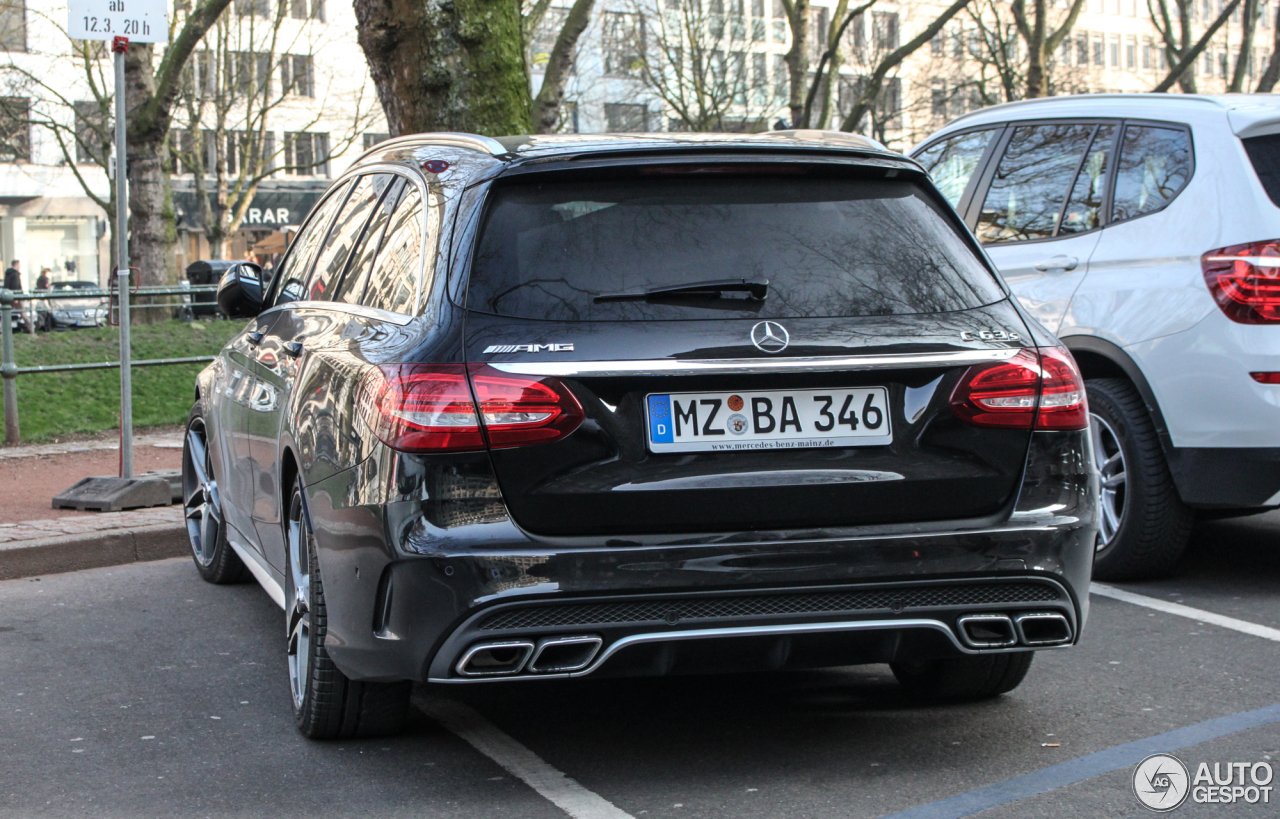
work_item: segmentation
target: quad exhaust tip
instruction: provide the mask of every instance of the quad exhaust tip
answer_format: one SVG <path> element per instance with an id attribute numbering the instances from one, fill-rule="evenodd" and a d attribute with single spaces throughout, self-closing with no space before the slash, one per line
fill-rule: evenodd
<path id="1" fill-rule="evenodd" d="M 566 673 L 580 670 L 587 667 L 596 656 L 602 644 L 602 638 L 595 636 L 588 635 L 548 638 L 539 641 L 533 656 L 528 665 L 528 670 L 535 673 Z"/>
<path id="2" fill-rule="evenodd" d="M 974 614 L 960 617 L 957 621 L 962 638 L 972 648 L 986 649 L 1011 647 L 1017 645 L 1018 640 L 1013 621 L 1009 616 L 1002 614 Z"/>
<path id="3" fill-rule="evenodd" d="M 1065 616 L 1059 613 L 1037 612 L 1016 615 L 1014 619 L 1020 643 L 1029 646 L 1041 646 L 1060 645 L 1069 642 L 1073 637 L 1071 625 Z"/>
<path id="4" fill-rule="evenodd" d="M 471 646 L 464 654 L 457 664 L 457 671 L 461 676 L 472 677 L 514 675 L 522 670 L 535 649 L 534 642 L 527 640 L 509 640 L 478 643 Z"/>

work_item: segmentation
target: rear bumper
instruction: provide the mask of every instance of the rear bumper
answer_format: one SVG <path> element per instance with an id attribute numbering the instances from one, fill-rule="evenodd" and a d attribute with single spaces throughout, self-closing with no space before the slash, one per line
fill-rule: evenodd
<path id="1" fill-rule="evenodd" d="M 447 520 L 423 501 L 343 505 L 372 483 L 350 469 L 307 488 L 328 609 L 327 651 L 341 670 L 353 679 L 459 681 L 584 676 L 626 676 L 825 666 L 924 659 L 1043 647 L 1020 640 L 1004 647 L 966 643 L 958 619 L 969 614 L 1054 614 L 1066 621 L 1070 636 L 1056 645 L 1073 645 L 1085 625 L 1096 528 L 1097 481 L 1084 433 L 1036 433 L 1022 487 L 1000 519 L 846 529 L 567 539 L 554 542 L 529 536 L 492 504 L 460 507 Z M 481 642 L 527 643 L 531 652 L 547 640 L 573 637 L 600 641 L 586 665 L 571 671 L 471 676 L 458 672 L 458 661 Z M 463 468 L 460 461 L 449 466 L 452 475 Z"/>
<path id="2" fill-rule="evenodd" d="M 1280 506 L 1280 448 L 1253 447 L 1249 448 L 1175 448 L 1169 451 L 1170 468 L 1182 501 L 1195 508 L 1212 509 L 1265 509 Z"/>

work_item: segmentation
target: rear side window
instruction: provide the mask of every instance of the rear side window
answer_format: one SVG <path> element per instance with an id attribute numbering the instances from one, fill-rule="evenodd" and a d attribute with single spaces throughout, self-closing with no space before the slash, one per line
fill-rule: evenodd
<path id="1" fill-rule="evenodd" d="M 319 254 L 311 276 L 307 280 L 306 291 L 308 300 L 328 300 L 344 269 L 349 255 L 382 191 L 390 180 L 390 176 L 385 173 L 360 176 L 342 209 L 339 213 Z"/>
<path id="2" fill-rule="evenodd" d="M 405 185 L 405 192 L 391 216 L 384 241 L 377 253 L 361 303 L 370 307 L 400 313 L 410 313 L 415 307 L 422 261 L 421 255 L 424 238 L 424 209 L 421 195 L 416 185 Z"/>
<path id="3" fill-rule="evenodd" d="M 1273 204 L 1280 206 L 1280 134 L 1273 134 L 1242 139 L 1247 154 L 1260 181 Z"/>
<path id="4" fill-rule="evenodd" d="M 1091 144 L 1078 173 L 1057 235 L 1083 232 L 1102 226 L 1103 202 L 1107 176 L 1110 172 L 1117 125 L 1102 125 L 1097 128 Z"/>
<path id="5" fill-rule="evenodd" d="M 996 130 L 989 129 L 946 138 L 932 144 L 917 154 L 915 158 L 927 171 L 943 195 L 953 207 L 957 207 L 972 176 Z"/>
<path id="6" fill-rule="evenodd" d="M 282 278 L 275 304 L 305 299 L 305 283 L 311 271 L 318 251 L 327 235 L 333 215 L 345 201 L 348 185 L 344 183 L 323 201 L 312 213 L 301 233 L 296 237 L 277 276 Z"/>
<path id="7" fill-rule="evenodd" d="M 346 303 L 361 303 L 376 254 L 382 243 L 389 219 L 403 193 L 404 181 L 402 177 L 393 177 L 390 184 L 375 208 L 358 243 L 352 252 L 351 261 L 341 283 L 334 291 L 333 301 Z"/>
<path id="8" fill-rule="evenodd" d="M 469 309 L 520 318 L 577 321 L 657 320 L 755 316 L 766 318 L 915 314 L 967 309 L 1004 298 L 1001 289 L 936 203 L 916 184 L 903 180 L 843 178 L 675 175 L 649 178 L 535 181 L 494 186 L 472 267 L 467 302 Z M 769 282 L 764 301 L 726 294 L 695 297 L 617 297 L 628 294 L 725 279 Z"/>
<path id="9" fill-rule="evenodd" d="M 1128 125 L 1122 139 L 1113 200 L 1112 221 L 1127 219 L 1160 209 L 1173 199 L 1189 181 L 1192 169 L 1192 154 L 1189 134 L 1181 129 L 1147 126 Z"/>
<path id="10" fill-rule="evenodd" d="M 1048 238 L 1055 235 L 1064 203 L 1075 181 L 1082 158 L 1092 139 L 1095 126 L 1091 124 L 1022 125 L 1015 129 L 1000 161 L 985 198 L 976 232 L 983 244 Z"/>

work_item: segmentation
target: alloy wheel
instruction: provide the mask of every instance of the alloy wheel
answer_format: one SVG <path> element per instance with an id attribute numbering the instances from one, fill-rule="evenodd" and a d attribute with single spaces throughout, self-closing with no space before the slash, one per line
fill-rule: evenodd
<path id="1" fill-rule="evenodd" d="M 301 709 L 306 693 L 306 683 L 310 670 L 311 648 L 310 533 L 305 523 L 301 495 L 295 492 L 290 504 L 286 530 L 289 568 L 288 629 L 288 664 L 291 687 L 295 709 Z"/>
<path id="2" fill-rule="evenodd" d="M 1096 545 L 1097 552 L 1105 549 L 1115 537 L 1122 522 L 1125 509 L 1127 482 L 1125 459 L 1117 434 L 1109 422 L 1099 415 L 1091 414 L 1090 430 L 1093 441 L 1094 460 L 1100 474 L 1101 488 L 1099 503 L 1099 529 Z"/>
<path id="3" fill-rule="evenodd" d="M 183 483 L 184 515 L 190 543 L 195 558 L 201 566 L 208 567 L 213 562 L 221 534 L 223 522 L 217 483 L 214 477 L 205 426 L 201 418 L 196 417 L 189 424 L 185 438 L 183 453 Z"/>

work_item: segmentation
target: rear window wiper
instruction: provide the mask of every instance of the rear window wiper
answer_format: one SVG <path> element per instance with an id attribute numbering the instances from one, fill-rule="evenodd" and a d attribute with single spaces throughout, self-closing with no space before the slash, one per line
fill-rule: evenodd
<path id="1" fill-rule="evenodd" d="M 720 298 L 726 293 L 743 293 L 748 300 L 762 301 L 767 298 L 769 282 L 767 279 L 759 280 L 737 279 L 720 279 L 695 282 L 685 284 L 655 287 L 643 290 L 601 294 L 594 297 L 595 302 L 622 300 L 639 300 L 655 298 Z"/>

